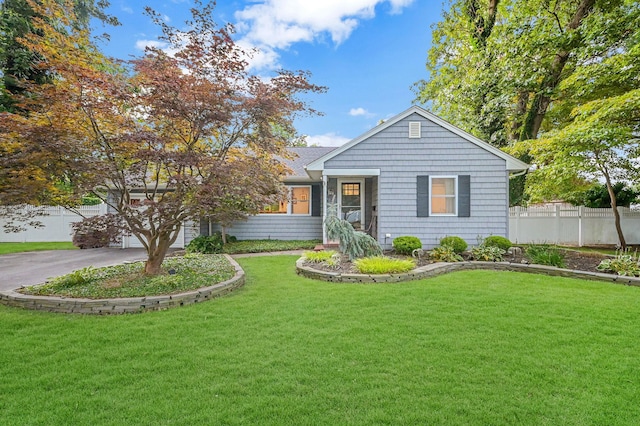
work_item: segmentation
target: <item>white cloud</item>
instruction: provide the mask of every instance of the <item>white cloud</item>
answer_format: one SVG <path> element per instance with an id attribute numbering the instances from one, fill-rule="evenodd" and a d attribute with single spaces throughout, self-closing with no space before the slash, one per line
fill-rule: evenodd
<path id="1" fill-rule="evenodd" d="M 320 135 L 306 136 L 306 140 L 308 145 L 309 146 L 336 147 L 341 146 L 350 141 L 352 139 L 338 135 L 333 132 Z"/>
<path id="2" fill-rule="evenodd" d="M 156 40 L 149 40 L 143 39 L 141 40 L 137 40 L 135 46 L 138 49 L 144 51 L 146 47 L 150 47 L 162 49 L 166 49 L 167 47 L 167 43 L 165 42 L 160 41 Z"/>
<path id="3" fill-rule="evenodd" d="M 354 116 L 358 116 L 371 117 L 375 115 L 376 114 L 371 113 L 365 109 L 361 107 L 357 107 L 359 108 L 351 108 L 349 112 L 349 115 Z"/>
<path id="4" fill-rule="evenodd" d="M 121 10 L 126 13 L 129 14 L 133 14 L 134 12 L 132 8 L 128 6 L 123 6 L 125 5 L 121 6 Z"/>
<path id="5" fill-rule="evenodd" d="M 243 39 L 236 42 L 236 44 L 248 54 L 243 59 L 247 61 L 249 70 L 254 70 L 273 69 L 280 68 L 280 65 L 278 61 L 279 57 L 277 53 L 272 48 L 264 47 L 258 49 Z"/>
<path id="6" fill-rule="evenodd" d="M 403 8 L 411 4 L 415 0 L 326 0 L 320 1 L 298 0 L 263 0 L 246 7 L 235 14 L 237 21 L 236 29 L 243 35 L 243 42 L 248 45 L 255 46 L 264 51 L 273 52 L 277 49 L 286 50 L 294 43 L 303 42 L 312 42 L 323 37 L 328 34 L 336 45 L 345 41 L 357 27 L 361 20 L 375 18 L 375 7 L 379 4 L 388 4 L 391 8 L 390 13 L 400 13 Z M 277 64 L 277 59 L 269 65 L 274 68 Z M 265 66 L 270 64 L 265 61 Z M 270 53 L 269 57 L 274 58 Z"/>
<path id="7" fill-rule="evenodd" d="M 164 22 L 171 22 L 171 18 L 169 16 L 165 14 L 162 18 L 163 18 Z"/>

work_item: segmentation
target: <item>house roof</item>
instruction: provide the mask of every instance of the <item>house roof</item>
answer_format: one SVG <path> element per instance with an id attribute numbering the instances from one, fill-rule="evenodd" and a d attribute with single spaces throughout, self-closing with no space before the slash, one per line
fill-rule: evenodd
<path id="1" fill-rule="evenodd" d="M 306 166 L 321 157 L 336 149 L 336 147 L 291 147 L 287 150 L 294 154 L 294 158 L 284 160 L 285 164 L 294 172 L 285 178 L 290 181 L 297 180 L 309 180 L 309 176 L 306 171 Z"/>
<path id="2" fill-rule="evenodd" d="M 417 114 L 430 121 L 450 131 L 455 134 L 506 161 L 506 170 L 510 172 L 522 172 L 528 169 L 529 165 L 472 135 L 453 125 L 418 106 L 413 106 L 408 109 L 384 122 L 342 146 L 327 153 L 316 159 L 307 165 L 306 170 L 309 175 L 317 176 L 320 171 L 324 170 L 324 163 L 361 142 L 382 131 L 413 114 Z"/>

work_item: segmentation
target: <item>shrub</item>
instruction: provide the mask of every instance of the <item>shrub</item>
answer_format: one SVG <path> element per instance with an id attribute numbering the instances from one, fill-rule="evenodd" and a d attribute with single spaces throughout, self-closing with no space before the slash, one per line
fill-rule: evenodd
<path id="1" fill-rule="evenodd" d="M 628 251 L 623 253 L 618 253 L 615 258 L 602 260 L 597 267 L 598 271 L 612 272 L 622 276 L 640 276 L 640 260 L 638 257 L 637 252 L 631 255 Z"/>
<path id="2" fill-rule="evenodd" d="M 398 254 L 408 255 L 412 254 L 414 250 L 422 248 L 422 244 L 419 238 L 412 236 L 401 236 L 393 239 L 393 247 Z"/>
<path id="3" fill-rule="evenodd" d="M 509 239 L 501 236 L 493 235 L 485 238 L 481 245 L 488 247 L 496 247 L 501 249 L 507 252 L 511 248 L 512 244 Z"/>
<path id="4" fill-rule="evenodd" d="M 222 239 L 221 233 L 216 233 L 210 236 L 201 235 L 195 238 L 187 245 L 186 250 L 189 253 L 193 253 L 214 254 L 221 253 L 224 245 Z"/>
<path id="5" fill-rule="evenodd" d="M 332 240 L 340 240 L 340 251 L 348 256 L 351 261 L 357 258 L 365 257 L 382 256 L 382 249 L 377 241 L 369 235 L 360 231 L 356 231 L 348 221 L 338 218 L 336 214 L 336 205 L 330 205 L 328 211 L 325 226 L 327 237 Z"/>
<path id="6" fill-rule="evenodd" d="M 445 246 L 451 247 L 456 254 L 459 254 L 463 252 L 467 249 L 468 245 L 466 241 L 460 237 L 456 236 L 448 236 L 440 239 L 440 245 L 444 247 Z"/>
<path id="7" fill-rule="evenodd" d="M 546 244 L 535 244 L 533 245 L 528 245 L 525 250 L 525 253 L 527 257 L 532 263 L 557 267 L 561 268 L 565 267 L 564 256 L 563 254 L 557 246 Z"/>
<path id="8" fill-rule="evenodd" d="M 471 250 L 472 255 L 474 260 L 481 261 L 493 261 L 495 262 L 503 260 L 503 256 L 506 252 L 502 248 L 493 246 L 488 246 L 482 245 L 477 247 L 473 247 Z"/>
<path id="9" fill-rule="evenodd" d="M 453 247 L 447 245 L 443 245 L 435 248 L 430 252 L 430 259 L 439 262 L 456 262 L 463 261 L 462 257 L 454 251 Z"/>
<path id="10" fill-rule="evenodd" d="M 110 243 L 119 243 L 121 238 L 122 224 L 121 220 L 115 215 L 110 214 L 97 216 L 86 218 L 81 221 L 72 224 L 73 234 L 72 243 L 81 249 L 108 247 Z"/>
<path id="11" fill-rule="evenodd" d="M 366 257 L 357 259 L 353 262 L 360 273 L 371 274 L 379 274 L 400 273 L 407 272 L 415 268 L 415 262 L 411 259 L 398 259 L 381 256 L 377 256 L 373 257 Z"/>
<path id="12" fill-rule="evenodd" d="M 321 263 L 326 261 L 332 258 L 337 252 L 333 250 L 325 250 L 321 251 L 305 251 L 304 256 L 306 260 L 312 263 Z"/>
<path id="13" fill-rule="evenodd" d="M 250 253 L 272 252 L 277 251 L 302 250 L 311 250 L 318 245 L 322 243 L 322 240 L 246 240 L 233 242 L 229 241 L 223 246 L 223 253 L 229 254 Z"/>

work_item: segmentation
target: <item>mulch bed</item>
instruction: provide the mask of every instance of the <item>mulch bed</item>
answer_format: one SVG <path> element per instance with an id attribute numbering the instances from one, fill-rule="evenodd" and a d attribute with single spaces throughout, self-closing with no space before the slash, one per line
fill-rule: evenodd
<path id="1" fill-rule="evenodd" d="M 589 253 L 572 250 L 563 250 L 566 269 L 593 272 L 600 272 L 596 268 L 602 260 L 609 257 L 598 253 Z M 357 274 L 359 273 L 355 266 L 351 263 L 346 255 L 341 255 L 341 260 L 340 264 L 334 267 L 329 267 L 325 265 L 316 263 L 305 262 L 305 266 L 322 271 L 345 274 Z M 522 253 L 522 250 L 516 250 L 515 254 L 508 254 L 504 256 L 504 261 L 516 263 L 531 263 Z M 432 263 L 425 254 L 417 263 L 417 267 L 422 266 Z M 406 256 L 397 255 L 392 252 L 387 252 L 384 256 L 406 258 Z M 469 256 L 463 254 L 463 259 L 468 260 Z"/>

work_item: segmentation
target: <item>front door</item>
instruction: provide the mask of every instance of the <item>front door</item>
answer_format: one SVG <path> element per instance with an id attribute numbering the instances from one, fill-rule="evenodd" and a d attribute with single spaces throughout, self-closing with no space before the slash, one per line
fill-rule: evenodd
<path id="1" fill-rule="evenodd" d="M 365 228 L 364 219 L 364 182 L 357 180 L 352 181 L 348 180 L 341 180 L 339 183 L 339 212 L 341 219 L 348 220 L 356 230 L 361 230 Z"/>

